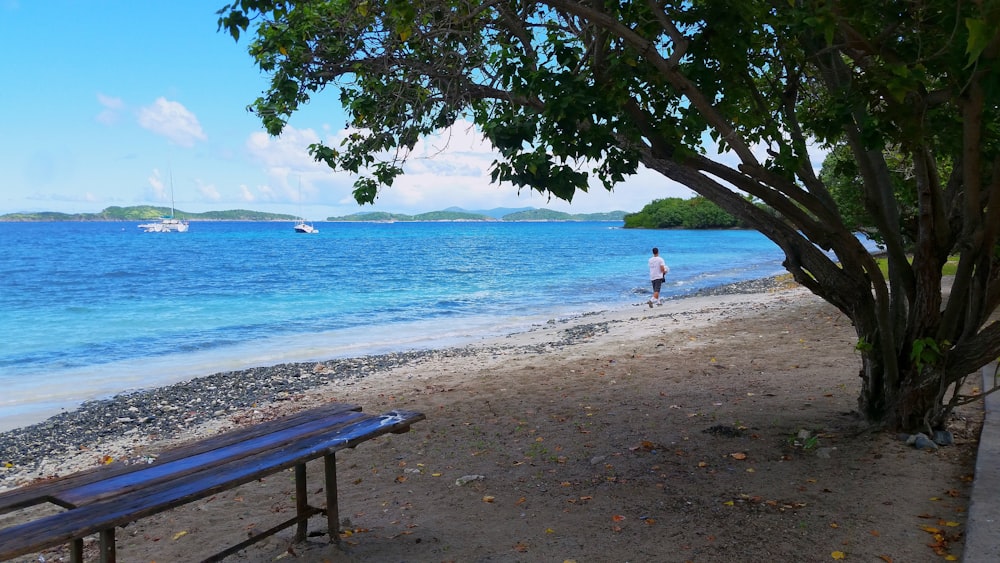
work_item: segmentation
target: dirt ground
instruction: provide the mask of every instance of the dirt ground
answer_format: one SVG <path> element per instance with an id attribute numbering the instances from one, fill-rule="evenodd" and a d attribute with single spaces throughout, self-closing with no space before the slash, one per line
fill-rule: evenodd
<path id="1" fill-rule="evenodd" d="M 220 423 L 220 427 L 334 400 L 360 403 L 368 413 L 403 408 L 427 414 L 408 434 L 387 436 L 337 454 L 342 531 L 339 549 L 318 535 L 295 545 L 289 529 L 230 558 L 239 561 L 368 562 L 605 562 L 857 561 L 916 562 L 960 558 L 981 413 L 980 404 L 963 407 L 950 424 L 957 444 L 934 452 L 918 451 L 893 435 L 868 431 L 856 414 L 860 361 L 853 349 L 856 338 L 847 318 L 799 287 L 771 293 L 681 300 L 653 309 L 639 307 L 562 322 L 480 345 L 473 355 L 444 355 L 348 385 L 328 386 Z M 118 532 L 120 562 L 189 561 L 209 555 L 289 517 L 294 511 L 293 474 L 283 473 L 127 526 Z M 322 507 L 322 465 L 309 465 L 311 501 Z M 65 556 L 58 550 L 44 555 L 49 562 Z M 321 532 L 324 519 L 315 518 L 310 529 Z"/>

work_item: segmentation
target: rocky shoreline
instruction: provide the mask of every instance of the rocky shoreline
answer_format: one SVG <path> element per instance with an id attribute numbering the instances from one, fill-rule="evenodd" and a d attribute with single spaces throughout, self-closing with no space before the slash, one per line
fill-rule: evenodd
<path id="1" fill-rule="evenodd" d="M 479 353 L 512 352 L 513 346 L 484 346 L 472 344 L 466 346 L 435 350 L 420 350 L 305 363 L 288 363 L 213 374 L 164 387 L 122 393 L 110 398 L 85 402 L 76 409 L 58 414 L 40 423 L 0 433 L 0 489 L 17 485 L 21 475 L 45 473 L 39 469 L 52 460 L 89 450 L 106 441 L 135 434 L 149 441 L 168 440 L 200 424 L 268 404 L 289 400 L 309 390 L 335 382 L 352 382 L 405 365 L 414 365 L 432 358 L 469 356 Z M 721 286 L 676 298 L 770 292 L 791 285 L 790 276 L 785 275 Z M 606 332 L 609 322 L 577 324 L 560 331 L 558 339 L 541 345 L 516 348 L 529 352 L 566 346 L 599 332 Z"/>

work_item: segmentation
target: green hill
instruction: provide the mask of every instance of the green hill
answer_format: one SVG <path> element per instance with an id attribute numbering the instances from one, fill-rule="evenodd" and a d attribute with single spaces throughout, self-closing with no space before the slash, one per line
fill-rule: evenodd
<path id="1" fill-rule="evenodd" d="M 328 217 L 325 221 L 336 222 L 380 222 L 403 221 L 413 221 L 413 216 L 401 214 L 397 214 L 385 212 L 362 212 L 344 216 L 334 217 Z"/>
<path id="2" fill-rule="evenodd" d="M 492 221 L 496 219 L 486 215 L 465 212 L 449 211 L 436 211 L 415 215 L 413 219 L 419 221 Z"/>
<path id="3" fill-rule="evenodd" d="M 328 217 L 325 221 L 340 222 L 476 221 L 623 221 L 627 212 L 621 211 L 586 214 L 573 214 L 545 209 L 526 209 L 497 217 L 494 210 L 487 212 L 473 212 L 452 208 L 444 210 L 412 215 L 383 212 L 364 212 L 338 217 Z M 10 222 L 83 221 L 147 221 L 170 215 L 170 208 L 144 205 L 125 207 L 111 206 L 97 213 L 83 213 L 71 214 L 56 212 L 16 213 L 0 215 L 0 221 Z M 196 213 L 174 210 L 174 217 L 185 220 L 198 221 L 293 221 L 298 218 L 294 215 L 270 213 L 239 209 Z"/>
<path id="4" fill-rule="evenodd" d="M 326 221 L 337 222 L 350 221 L 361 222 L 382 222 L 397 221 L 402 222 L 425 221 L 492 221 L 496 219 L 486 215 L 457 211 L 450 211 L 444 210 L 412 215 L 383 212 L 366 212 L 337 217 L 329 217 Z"/>
<path id="5" fill-rule="evenodd" d="M 572 215 L 564 212 L 555 211 L 544 209 L 533 209 L 505 215 L 502 219 L 505 221 L 568 221 L 572 220 Z"/>
<path id="6" fill-rule="evenodd" d="M 109 207 L 97 213 L 86 213 L 70 214 L 54 212 L 22 213 L 16 213 L 0 215 L 0 221 L 12 222 L 17 221 L 33 221 L 37 222 L 48 221 L 142 221 L 153 220 L 170 215 L 170 208 L 144 205 L 140 206 L 121 207 L 115 206 Z M 293 215 L 269 213 L 238 209 L 225 211 L 214 211 L 202 213 L 190 213 L 179 210 L 174 210 L 174 218 L 197 221 L 293 221 L 297 218 Z"/>
<path id="7" fill-rule="evenodd" d="M 503 221 L 622 221 L 627 212 L 622 211 L 615 211 L 602 213 L 582 214 L 573 214 L 545 209 L 534 209 L 513 213 L 502 217 Z"/>

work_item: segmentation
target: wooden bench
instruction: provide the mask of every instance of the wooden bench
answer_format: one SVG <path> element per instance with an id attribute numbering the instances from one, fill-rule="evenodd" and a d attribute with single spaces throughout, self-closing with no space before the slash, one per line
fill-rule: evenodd
<path id="1" fill-rule="evenodd" d="M 294 468 L 296 513 L 294 517 L 206 559 L 218 561 L 290 526 L 297 525 L 295 539 L 302 542 L 307 536 L 307 519 L 318 514 L 325 514 L 330 542 L 339 542 L 339 520 L 335 452 L 388 433 L 406 433 L 412 424 L 425 418 L 423 414 L 409 411 L 394 411 L 379 415 L 363 414 L 357 405 L 331 403 L 324 406 L 229 432 L 166 451 L 149 464 L 112 464 L 29 485 L 0 494 L 0 514 L 49 502 L 66 510 L 0 530 L 0 561 L 69 543 L 72 562 L 83 562 L 83 538 L 99 534 L 101 562 L 115 562 L 115 528 L 195 500 L 201 499 L 289 468 Z M 325 460 L 326 508 L 309 507 L 307 500 L 305 463 L 321 457 Z"/>

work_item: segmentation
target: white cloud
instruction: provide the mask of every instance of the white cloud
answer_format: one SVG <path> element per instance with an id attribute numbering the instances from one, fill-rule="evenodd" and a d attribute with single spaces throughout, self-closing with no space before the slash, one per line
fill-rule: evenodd
<path id="1" fill-rule="evenodd" d="M 98 93 L 97 98 L 100 105 L 104 108 L 96 117 L 97 121 L 105 125 L 111 125 L 115 123 L 119 120 L 121 110 L 125 107 L 122 99 L 108 96 Z"/>
<path id="2" fill-rule="evenodd" d="M 690 197 L 691 191 L 655 172 L 640 168 L 636 175 L 628 179 L 610 192 L 596 179 L 592 180 L 589 191 L 576 193 L 570 203 L 525 187 L 519 190 L 514 184 L 492 184 L 490 170 L 498 155 L 491 145 L 470 122 L 458 122 L 449 130 L 418 143 L 406 164 L 406 173 L 380 195 L 379 206 L 389 209 L 398 205 L 425 211 L 455 206 L 471 209 L 487 209 L 495 207 L 542 207 L 574 213 L 587 213 L 617 210 L 637 211 L 652 200 L 667 197 Z"/>
<path id="3" fill-rule="evenodd" d="M 160 96 L 152 105 L 140 109 L 138 115 L 138 122 L 142 127 L 166 138 L 175 144 L 184 147 L 192 147 L 198 141 L 202 141 L 207 139 L 196 116 L 188 110 L 179 102 L 169 101 Z"/>
<path id="4" fill-rule="evenodd" d="M 249 187 L 242 183 L 239 188 L 240 188 L 240 199 L 245 202 L 250 203 L 257 201 L 257 196 L 251 191 Z"/>
<path id="5" fill-rule="evenodd" d="M 169 196 L 158 169 L 154 169 L 151 174 L 147 179 L 150 188 L 149 192 L 151 201 L 157 202 L 161 202 L 165 200 L 169 201 Z"/>
<path id="6" fill-rule="evenodd" d="M 405 165 L 406 173 L 396 179 L 391 187 L 382 189 L 374 206 L 362 208 L 405 213 L 418 213 L 456 206 L 468 209 L 488 209 L 496 207 L 543 207 L 575 213 L 584 213 L 616 210 L 637 211 L 654 199 L 669 197 L 691 197 L 690 191 L 656 173 L 644 169 L 609 193 L 599 182 L 594 182 L 589 192 L 578 192 L 571 204 L 528 189 L 491 182 L 490 167 L 498 155 L 471 122 L 459 122 L 449 129 L 416 144 Z M 308 153 L 307 146 L 321 141 L 336 148 L 351 130 L 322 130 L 323 138 L 313 130 L 287 126 L 281 136 L 276 138 L 260 132 L 249 135 L 245 147 L 252 159 L 264 169 L 269 183 L 255 187 L 241 186 L 242 200 L 248 202 L 294 203 L 300 201 L 299 190 L 301 184 L 301 201 L 308 205 L 336 206 L 331 214 L 347 214 L 361 210 L 352 195 L 354 176 L 343 172 L 333 172 L 324 164 L 315 162 Z"/>
<path id="7" fill-rule="evenodd" d="M 214 184 L 205 184 L 198 180 L 197 190 L 202 197 L 208 201 L 217 202 L 221 201 L 222 197 L 218 190 Z"/>
<path id="8" fill-rule="evenodd" d="M 322 140 L 313 129 L 299 129 L 287 125 L 279 137 L 273 137 L 261 131 L 251 134 L 246 143 L 246 149 L 253 160 L 261 165 L 269 181 L 268 185 L 262 185 L 252 189 L 246 186 L 242 186 L 244 200 L 249 201 L 261 200 L 277 202 L 323 201 L 327 203 L 341 200 L 351 182 L 348 173 L 336 173 L 324 164 L 316 162 L 308 152 L 308 146 Z"/>

